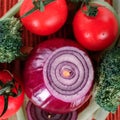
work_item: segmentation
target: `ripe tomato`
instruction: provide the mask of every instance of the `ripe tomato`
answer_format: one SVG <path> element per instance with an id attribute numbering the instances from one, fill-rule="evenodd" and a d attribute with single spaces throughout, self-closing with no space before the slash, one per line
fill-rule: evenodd
<path id="1" fill-rule="evenodd" d="M 104 6 L 101 6 L 96 4 L 97 7 L 98 5 L 98 12 L 96 16 L 87 16 L 82 10 L 78 10 L 73 20 L 73 29 L 76 40 L 85 48 L 92 51 L 98 51 L 103 50 L 109 47 L 116 39 L 118 35 L 118 31 L 119 27 L 117 18 L 115 16 L 111 10 Z M 83 10 L 85 10 L 87 9 L 85 5 L 83 8 Z"/>
<path id="2" fill-rule="evenodd" d="M 5 119 L 11 116 L 16 113 L 21 106 L 23 102 L 24 98 L 24 92 L 22 86 L 20 86 L 20 82 L 18 78 L 17 77 L 12 75 L 11 73 L 6 70 L 2 71 L 0 71 L 0 119 Z M 4 114 L 2 116 L 2 114 L 4 110 Z"/>
<path id="3" fill-rule="evenodd" d="M 34 12 L 27 16 L 21 19 L 21 20 L 23 24 L 26 28 L 27 29 L 33 33 L 40 35 L 48 35 L 53 33 L 60 29 L 64 24 L 67 18 L 68 12 L 67 3 L 66 5 L 66 0 L 56 0 L 46 5 L 45 4 L 45 8 L 44 11 L 36 10 Z M 22 16 L 34 7 L 33 2 L 32 4 L 32 0 L 24 0 L 24 1 L 20 9 L 20 16 Z"/>

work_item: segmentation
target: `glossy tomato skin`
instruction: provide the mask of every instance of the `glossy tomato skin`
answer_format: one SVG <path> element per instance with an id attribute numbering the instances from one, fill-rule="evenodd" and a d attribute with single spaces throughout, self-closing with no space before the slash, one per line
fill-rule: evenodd
<path id="1" fill-rule="evenodd" d="M 44 11 L 37 10 L 33 12 L 33 13 L 21 19 L 21 20 L 23 24 L 26 28 L 27 29 L 33 33 L 40 35 L 48 35 L 53 33 L 60 29 L 64 24 L 67 18 L 68 12 L 68 10 L 67 5 L 65 0 L 56 0 L 46 5 Z M 21 7 L 20 12 L 20 16 L 21 16 L 27 12 L 34 7 L 32 3 L 32 0 L 24 0 L 24 1 Z"/>
<path id="2" fill-rule="evenodd" d="M 8 101 L 8 106 L 7 110 L 4 115 L 0 117 L 0 119 L 5 119 L 10 117 L 16 113 L 19 109 L 23 103 L 24 99 L 24 91 L 22 87 L 21 86 L 22 89 L 21 94 L 16 97 L 9 96 Z M 0 71 L 0 80 L 3 80 L 1 81 L 5 83 L 10 80 L 11 80 L 12 76 L 10 75 L 13 75 L 6 70 L 3 71 Z M 1 114 L 4 108 L 4 97 L 2 96 L 0 96 L 0 114 Z M 16 76 L 13 78 L 17 81 L 16 86 L 17 88 L 20 82 L 19 78 Z"/>
<path id="3" fill-rule="evenodd" d="M 92 51 L 99 51 L 103 50 L 107 48 L 115 41 L 118 34 L 118 22 L 116 18 L 112 12 L 107 8 L 103 6 L 99 6 L 98 8 L 98 12 L 96 16 L 87 16 L 82 10 L 78 10 L 73 20 L 73 29 L 76 40 L 85 48 Z M 86 10 L 86 7 L 82 8 Z"/>

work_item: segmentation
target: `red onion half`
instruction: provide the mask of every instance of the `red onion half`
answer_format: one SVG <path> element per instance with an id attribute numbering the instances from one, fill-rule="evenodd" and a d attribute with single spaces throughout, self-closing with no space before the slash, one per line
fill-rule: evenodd
<path id="1" fill-rule="evenodd" d="M 92 87 L 93 83 L 94 75 L 93 67 L 90 59 L 86 52 L 79 46 L 79 44 L 71 40 L 57 38 L 55 39 L 48 40 L 40 44 L 34 48 L 25 65 L 24 78 L 24 84 L 26 93 L 33 103 L 43 109 L 52 112 L 59 113 L 63 113 L 73 111 L 77 109 L 87 101 L 90 95 L 90 91 Z"/>
<path id="2" fill-rule="evenodd" d="M 50 55 L 45 64 L 43 68 L 43 72 L 44 80 L 46 86 L 50 92 L 53 96 L 66 102 L 73 102 L 77 99 L 80 99 L 86 95 L 90 88 L 89 87 L 90 83 L 91 85 L 91 80 L 93 80 L 93 72 L 92 65 L 90 60 L 84 51 L 79 50 L 78 48 L 72 47 L 68 46 L 70 47 L 63 47 L 56 50 Z"/>
<path id="3" fill-rule="evenodd" d="M 77 111 L 69 112 L 70 113 L 59 114 L 51 113 L 41 109 L 37 106 L 36 107 L 33 103 L 29 101 L 26 108 L 27 114 L 27 116 L 28 120 L 77 120 Z"/>

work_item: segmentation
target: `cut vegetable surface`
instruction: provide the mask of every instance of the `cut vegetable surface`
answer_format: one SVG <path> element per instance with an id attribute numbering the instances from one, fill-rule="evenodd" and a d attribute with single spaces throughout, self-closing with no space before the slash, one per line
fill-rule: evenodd
<path id="1" fill-rule="evenodd" d="M 27 105 L 26 109 L 28 120 L 77 120 L 77 111 L 69 112 L 70 113 L 58 114 L 53 114 L 55 113 L 48 112 L 39 108 L 39 107 L 34 105 L 33 103 L 29 101 Z"/>
<path id="2" fill-rule="evenodd" d="M 72 111 L 77 109 L 78 108 L 89 98 L 91 89 L 93 84 L 94 74 L 93 67 L 90 59 L 88 55 L 81 47 L 78 43 L 74 42 L 71 40 L 59 38 L 55 38 L 53 39 L 47 40 L 34 48 L 27 61 L 26 61 L 24 73 L 24 82 L 25 90 L 27 95 L 32 101 L 34 103 L 44 109 L 53 112 L 62 113 Z"/>

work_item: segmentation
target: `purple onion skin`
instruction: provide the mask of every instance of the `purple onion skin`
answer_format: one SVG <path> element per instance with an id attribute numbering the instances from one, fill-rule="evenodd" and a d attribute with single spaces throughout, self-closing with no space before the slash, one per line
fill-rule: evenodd
<path id="1" fill-rule="evenodd" d="M 44 110 L 35 105 L 30 101 L 27 103 L 26 110 L 28 120 L 77 120 L 77 115 L 78 115 L 77 111 L 69 112 L 70 113 L 59 114 L 51 113 Z"/>
<path id="2" fill-rule="evenodd" d="M 53 38 L 55 39 L 51 39 L 44 42 L 35 47 L 32 51 L 26 62 L 23 77 L 24 75 L 24 86 L 26 94 L 30 99 L 33 103 L 41 108 L 50 112 L 57 113 L 65 113 L 69 112 L 74 111 L 82 106 L 90 97 L 90 91 L 92 87 L 92 81 L 90 84 L 88 93 L 87 93 L 79 99 L 73 101 L 67 102 L 63 100 L 57 98 L 50 92 L 46 86 L 44 81 L 43 70 L 44 65 L 47 60 L 52 53 L 59 48 L 67 46 L 71 46 L 83 50 L 83 48 L 77 43 L 71 40 L 60 38 Z"/>

